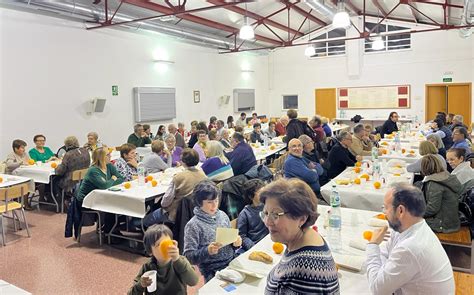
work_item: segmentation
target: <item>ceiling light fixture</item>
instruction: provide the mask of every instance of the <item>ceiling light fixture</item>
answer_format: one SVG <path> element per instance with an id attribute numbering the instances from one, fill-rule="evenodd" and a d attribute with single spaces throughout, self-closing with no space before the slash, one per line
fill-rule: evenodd
<path id="1" fill-rule="evenodd" d="M 350 28 L 351 24 L 350 18 L 348 13 L 345 10 L 344 1 L 340 0 L 337 5 L 337 13 L 334 15 L 332 25 L 335 28 L 341 28 L 346 29 Z"/>
<path id="2" fill-rule="evenodd" d="M 305 48 L 304 55 L 308 57 L 314 56 L 316 53 L 316 51 L 313 45 L 314 44 L 307 44 L 309 45 Z M 308 19 L 308 28 L 309 26 L 308 33 L 308 42 L 311 42 L 311 40 L 310 36 L 311 32 L 310 22 Z"/>
<path id="3" fill-rule="evenodd" d="M 244 19 L 244 23 L 242 27 L 240 28 L 239 37 L 241 39 L 246 40 L 250 40 L 254 39 L 255 35 L 253 27 L 249 24 L 247 16 L 245 15 Z M 247 4 L 245 4 L 245 11 L 247 11 Z"/>
<path id="4" fill-rule="evenodd" d="M 383 38 L 379 32 L 379 28 L 377 27 L 381 24 L 378 24 L 376 28 L 376 32 L 377 30 L 376 37 L 372 38 L 372 50 L 382 50 L 385 48 L 385 44 Z M 379 16 L 380 10 L 378 10 L 377 19 L 377 23 L 379 23 Z"/>

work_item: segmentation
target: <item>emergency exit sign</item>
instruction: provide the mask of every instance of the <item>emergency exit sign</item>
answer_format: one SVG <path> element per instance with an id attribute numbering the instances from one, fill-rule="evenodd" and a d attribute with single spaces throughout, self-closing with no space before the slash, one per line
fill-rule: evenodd
<path id="1" fill-rule="evenodd" d="M 114 96 L 118 96 L 118 87 L 117 85 L 113 85 L 112 88 L 112 95 Z"/>
<path id="2" fill-rule="evenodd" d="M 452 78 L 450 76 L 449 78 L 447 77 L 445 78 L 443 78 L 443 82 L 452 82 Z"/>

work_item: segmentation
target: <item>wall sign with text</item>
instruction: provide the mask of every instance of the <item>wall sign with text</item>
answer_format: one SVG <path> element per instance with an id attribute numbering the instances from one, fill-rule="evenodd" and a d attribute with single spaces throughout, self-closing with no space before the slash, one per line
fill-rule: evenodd
<path id="1" fill-rule="evenodd" d="M 383 86 L 361 87 L 338 88 L 338 109 L 387 109 L 406 108 L 410 108 L 410 85 L 395 85 L 391 86 Z"/>

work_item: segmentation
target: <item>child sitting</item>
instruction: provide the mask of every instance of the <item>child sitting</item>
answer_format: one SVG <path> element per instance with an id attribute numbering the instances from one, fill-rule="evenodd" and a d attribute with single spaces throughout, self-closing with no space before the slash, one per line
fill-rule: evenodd
<path id="1" fill-rule="evenodd" d="M 246 182 L 243 187 L 244 193 L 244 197 L 249 204 L 245 206 L 243 210 L 239 214 L 237 223 L 238 223 L 239 234 L 242 238 L 242 247 L 244 251 L 248 250 L 267 235 L 269 232 L 259 215 L 262 210 L 264 205 L 260 203 L 260 200 L 258 190 L 266 184 L 261 179 L 253 179 Z"/>
<path id="2" fill-rule="evenodd" d="M 129 295 L 146 293 L 147 294 L 187 294 L 187 285 L 194 286 L 198 283 L 199 278 L 193 267 L 184 256 L 180 256 L 176 241 L 172 241 L 174 245 L 168 247 L 168 258 L 160 250 L 160 242 L 167 239 L 172 239 L 173 235 L 170 229 L 166 225 L 158 224 L 148 228 L 144 236 L 144 244 L 146 252 L 152 255 L 151 259 L 143 265 L 135 279 L 134 284 L 128 292 Z M 157 287 L 155 292 L 148 292 L 147 287 L 151 285 L 152 281 L 149 277 L 141 275 L 151 270 L 156 270 L 156 285 Z"/>
<path id="3" fill-rule="evenodd" d="M 206 281 L 206 282 L 213 278 L 216 272 L 225 268 L 234 257 L 234 247 L 239 248 L 243 242 L 240 237 L 231 245 L 222 245 L 216 242 L 216 228 L 230 228 L 230 221 L 227 215 L 222 211 L 218 209 L 219 201 L 221 192 L 211 180 L 203 180 L 196 185 L 193 191 L 194 200 L 196 205 L 194 209 L 194 217 L 185 225 L 185 242 L 183 254 L 187 257 L 192 264 L 197 264 Z"/>

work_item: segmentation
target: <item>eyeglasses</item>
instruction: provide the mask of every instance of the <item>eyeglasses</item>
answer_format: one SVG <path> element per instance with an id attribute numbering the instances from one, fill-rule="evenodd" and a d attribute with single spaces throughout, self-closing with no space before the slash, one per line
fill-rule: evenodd
<path id="1" fill-rule="evenodd" d="M 266 219 L 270 219 L 274 222 L 277 222 L 281 216 L 282 216 L 288 213 L 286 212 L 279 212 L 281 213 L 272 212 L 272 213 L 261 211 L 259 214 L 259 215 L 263 222 Z"/>

